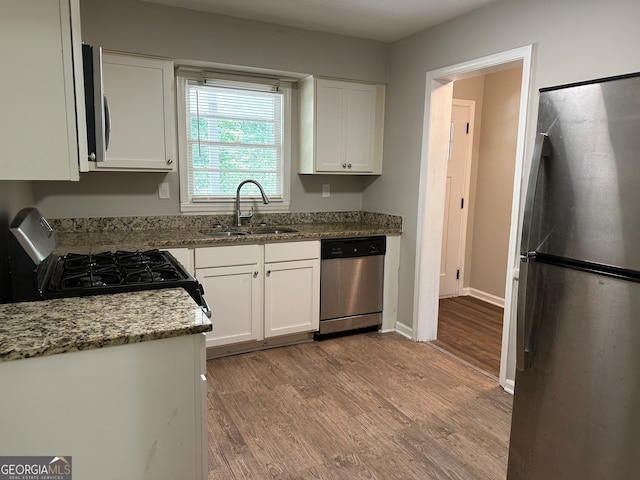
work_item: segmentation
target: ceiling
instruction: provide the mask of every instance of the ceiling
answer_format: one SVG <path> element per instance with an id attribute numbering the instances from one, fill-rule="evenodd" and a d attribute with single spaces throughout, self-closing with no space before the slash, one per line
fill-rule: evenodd
<path id="1" fill-rule="evenodd" d="M 387 42 L 393 42 L 425 29 L 476 9 L 495 0 L 143 0 L 150 2 L 266 22 L 319 31 Z"/>

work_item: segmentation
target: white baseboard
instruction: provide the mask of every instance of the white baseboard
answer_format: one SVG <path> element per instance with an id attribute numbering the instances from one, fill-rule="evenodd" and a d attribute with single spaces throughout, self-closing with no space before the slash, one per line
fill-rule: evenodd
<path id="1" fill-rule="evenodd" d="M 504 391 L 512 395 L 514 394 L 515 386 L 515 382 L 514 380 L 506 379 L 504 384 L 503 387 Z"/>
<path id="2" fill-rule="evenodd" d="M 397 322 L 396 321 L 395 330 L 396 332 L 405 337 L 411 340 L 413 340 L 413 329 L 401 323 Z"/>
<path id="3" fill-rule="evenodd" d="M 504 298 L 499 297 L 492 294 L 487 293 L 474 288 L 466 287 L 463 291 L 464 296 L 468 295 L 488 303 L 504 308 L 505 302 Z"/>

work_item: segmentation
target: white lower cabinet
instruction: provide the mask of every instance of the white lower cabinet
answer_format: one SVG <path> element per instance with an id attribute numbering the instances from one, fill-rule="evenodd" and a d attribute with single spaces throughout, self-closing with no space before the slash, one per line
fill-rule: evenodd
<path id="1" fill-rule="evenodd" d="M 196 277 L 203 285 L 206 299 L 212 310 L 213 331 L 207 333 L 207 348 L 298 333 L 317 331 L 319 321 L 320 241 L 309 241 L 259 245 L 228 246 L 197 248 L 195 252 Z"/>
<path id="2" fill-rule="evenodd" d="M 193 249 L 187 248 L 171 248 L 166 250 L 175 257 L 175 259 L 185 268 L 187 272 L 193 275 L 194 274 L 194 270 Z"/>
<path id="3" fill-rule="evenodd" d="M 309 242 L 283 243 L 269 244 L 265 245 L 265 284 L 264 315 L 264 338 L 318 330 L 319 325 L 320 261 L 320 242 L 316 241 Z"/>
<path id="4" fill-rule="evenodd" d="M 0 383 L 2 390 L 0 397 L 0 452 L 4 455 L 54 455 L 61 452 L 72 457 L 73 479 L 109 480 L 114 478 L 168 480 L 202 480 L 207 478 L 207 437 L 205 357 L 204 334 L 184 336 L 4 362 L 0 362 Z M 46 478 L 61 478 L 54 475 Z"/>

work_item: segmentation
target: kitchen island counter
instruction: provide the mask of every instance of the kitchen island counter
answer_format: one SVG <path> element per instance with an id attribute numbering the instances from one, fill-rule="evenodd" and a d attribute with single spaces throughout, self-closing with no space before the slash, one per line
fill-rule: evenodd
<path id="1" fill-rule="evenodd" d="M 0 304 L 0 362 L 135 343 L 194 334 L 211 331 L 211 322 L 183 288 L 172 288 L 132 292 L 7 304 Z"/>

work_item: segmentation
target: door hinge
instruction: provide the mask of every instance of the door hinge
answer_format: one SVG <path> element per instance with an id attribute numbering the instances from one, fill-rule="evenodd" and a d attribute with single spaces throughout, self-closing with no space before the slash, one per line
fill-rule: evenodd
<path id="1" fill-rule="evenodd" d="M 464 198 L 462 198 L 461 201 L 461 207 L 459 208 L 463 209 L 464 207 Z"/>
<path id="2" fill-rule="evenodd" d="M 469 134 L 470 124 L 468 121 L 466 124 L 466 134 Z"/>
<path id="3" fill-rule="evenodd" d="M 460 278 L 460 270 L 458 269 L 456 273 L 456 280 L 459 280 Z"/>

